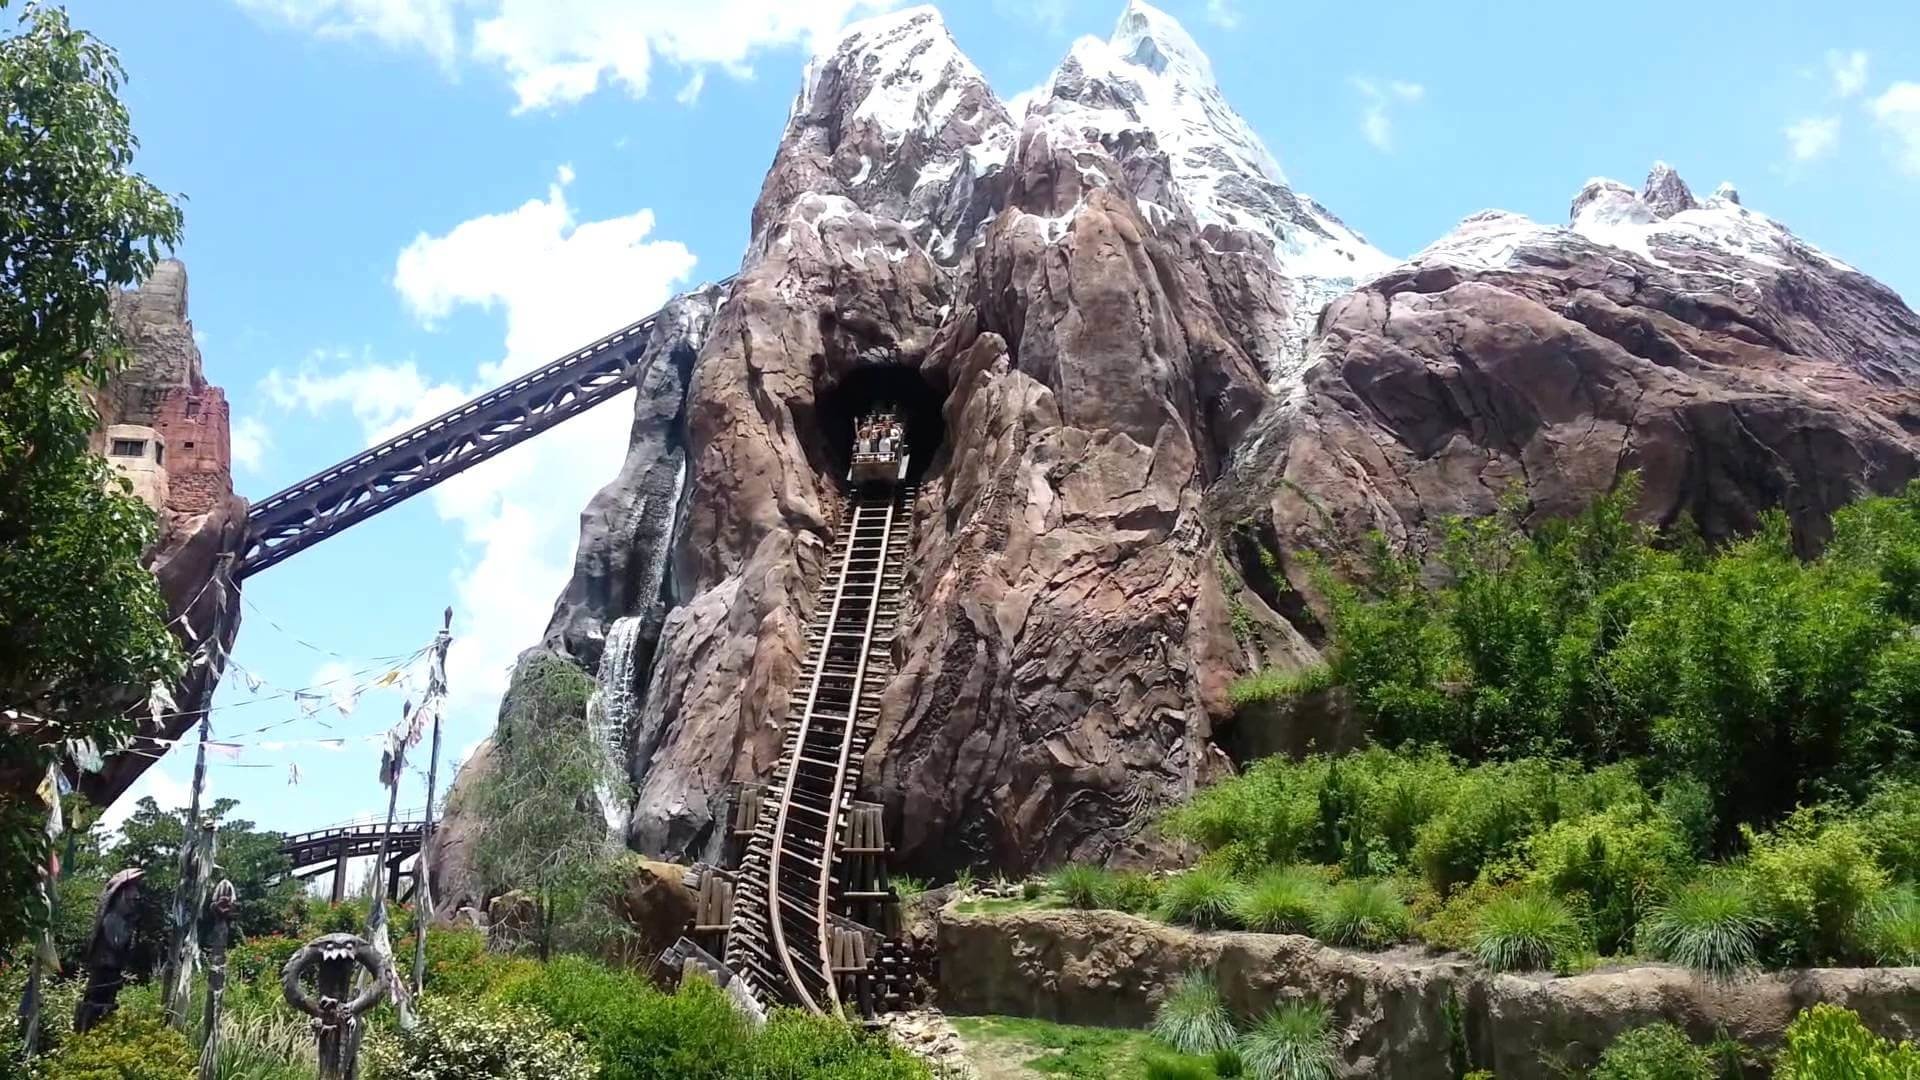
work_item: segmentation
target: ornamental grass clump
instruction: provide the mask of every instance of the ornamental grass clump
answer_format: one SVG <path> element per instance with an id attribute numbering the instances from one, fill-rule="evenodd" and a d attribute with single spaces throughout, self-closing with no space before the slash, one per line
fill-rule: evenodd
<path id="1" fill-rule="evenodd" d="M 1891 891 L 1886 899 L 1866 918 L 1865 935 L 1868 946 L 1880 963 L 1890 966 L 1920 966 L 1920 892 L 1909 886 Z"/>
<path id="2" fill-rule="evenodd" d="M 1258 1080 L 1330 1080 L 1334 1075 L 1338 1052 L 1329 1010 L 1321 1003 L 1308 1001 L 1283 1003 L 1267 1015 L 1241 1041 L 1239 1054 L 1247 1075 Z"/>
<path id="3" fill-rule="evenodd" d="M 1311 926 L 1314 936 L 1326 943 L 1370 949 L 1384 948 L 1405 939 L 1411 930 L 1411 917 L 1403 901 L 1389 882 L 1378 880 L 1357 880 L 1339 883 L 1328 890 L 1313 916 Z"/>
<path id="4" fill-rule="evenodd" d="M 1480 911 L 1474 933 L 1474 953 L 1483 965 L 1495 972 L 1558 969 L 1580 951 L 1584 937 L 1578 918 L 1566 903 L 1544 891 L 1530 890 L 1494 898 Z"/>
<path id="5" fill-rule="evenodd" d="M 1741 881 L 1728 875 L 1719 875 L 1682 886 L 1664 901 L 1654 906 L 1638 928 L 1639 947 L 1659 958 L 1688 967 L 1707 978 L 1722 981 L 1731 979 L 1755 967 L 1767 925 L 1749 888 Z"/>
<path id="6" fill-rule="evenodd" d="M 1312 867 L 1294 866 L 1267 870 L 1242 892 L 1236 911 L 1239 922 L 1250 930 L 1271 933 L 1305 933 L 1310 930 L 1315 912 L 1321 905 L 1328 887 L 1323 873 Z"/>
<path id="7" fill-rule="evenodd" d="M 1241 888 L 1224 870 L 1204 865 L 1195 867 L 1170 879 L 1161 891 L 1161 913 L 1167 921 L 1206 930 L 1233 926 Z"/>
<path id="8" fill-rule="evenodd" d="M 1207 1055 L 1232 1047 L 1238 1035 L 1231 1015 L 1213 981 L 1205 972 L 1193 971 L 1180 977 L 1157 1008 L 1150 1030 L 1154 1037 L 1184 1055 Z"/>
<path id="9" fill-rule="evenodd" d="M 1104 906 L 1101 897 L 1107 886 L 1109 874 L 1102 868 L 1084 864 L 1069 864 L 1054 871 L 1049 880 L 1049 886 L 1068 907 L 1080 909 L 1094 909 Z"/>

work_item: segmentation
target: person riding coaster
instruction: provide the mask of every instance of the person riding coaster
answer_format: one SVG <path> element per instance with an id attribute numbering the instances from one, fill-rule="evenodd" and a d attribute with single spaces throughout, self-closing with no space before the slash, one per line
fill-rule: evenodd
<path id="1" fill-rule="evenodd" d="M 895 482 L 904 478 L 907 458 L 904 426 L 891 408 L 881 407 L 861 418 L 856 425 L 849 481 L 854 483 Z"/>

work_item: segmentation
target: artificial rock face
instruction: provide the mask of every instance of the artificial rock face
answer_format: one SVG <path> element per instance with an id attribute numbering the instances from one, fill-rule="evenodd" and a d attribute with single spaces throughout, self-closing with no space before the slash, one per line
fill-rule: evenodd
<path id="1" fill-rule="evenodd" d="M 766 778 L 805 658 L 803 629 L 842 505 L 845 400 L 877 372 L 920 389 L 945 433 L 919 480 L 906 614 L 875 738 L 863 764 L 863 795 L 886 803 L 898 863 L 926 873 L 985 864 L 1017 870 L 1068 859 L 1152 859 L 1155 841 L 1143 826 L 1172 801 L 1232 767 L 1217 745 L 1229 680 L 1255 666 L 1313 660 L 1311 612 L 1287 607 L 1248 537 L 1292 553 L 1321 549 L 1342 565 L 1372 529 L 1417 549 L 1444 515 L 1489 512 L 1515 486 L 1536 514 L 1571 511 L 1636 467 L 1646 475 L 1643 513 L 1663 523 L 1691 511 L 1711 536 L 1748 528 L 1762 508 L 1785 504 L 1812 543 L 1839 502 L 1896 486 L 1916 471 L 1920 321 L 1886 288 L 1809 247 L 1723 190 L 1702 202 L 1665 166 L 1639 192 L 1602 181 L 1582 192 L 1567 230 L 1485 213 L 1400 266 L 1286 182 L 1279 166 L 1214 85 L 1207 59 L 1176 22 L 1135 1 L 1109 40 L 1083 39 L 1017 115 L 998 99 L 928 7 L 861 22 L 811 65 L 753 212 L 750 247 L 727 294 L 699 299 L 671 376 L 645 376 L 627 467 L 587 512 L 578 565 L 544 645 L 604 675 L 615 620 L 642 620 L 618 638 L 635 800 L 628 843 L 647 854 L 689 858 L 713 850 L 715 815 L 730 783 Z"/>

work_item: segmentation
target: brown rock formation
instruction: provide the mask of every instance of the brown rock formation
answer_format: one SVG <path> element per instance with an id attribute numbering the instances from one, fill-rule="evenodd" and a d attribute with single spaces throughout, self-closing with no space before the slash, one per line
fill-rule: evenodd
<path id="1" fill-rule="evenodd" d="M 206 659 L 215 651 L 223 658 L 231 649 L 240 621 L 240 595 L 229 579 L 215 576 L 243 545 L 247 502 L 232 490 L 228 407 L 223 391 L 206 380 L 189 318 L 186 268 L 179 261 L 167 260 L 141 286 L 120 296 L 114 306 L 115 323 L 131 354 L 129 366 L 95 394 L 101 420 L 99 449 L 106 450 L 105 431 L 113 425 L 133 425 L 154 430 L 164 442 L 168 499 L 156 509 L 160 536 L 145 558 L 157 576 L 175 637 L 188 657 L 200 656 L 172 692 L 182 711 L 156 726 L 142 709 L 134 749 L 164 750 L 167 744 L 151 740 L 179 738 L 198 722 L 196 703 L 210 701 L 219 677 L 219 664 Z M 155 760 L 145 753 L 110 756 L 100 772 L 81 777 L 80 788 L 97 806 L 110 805 Z M 144 696 L 144 687 L 128 690 Z"/>

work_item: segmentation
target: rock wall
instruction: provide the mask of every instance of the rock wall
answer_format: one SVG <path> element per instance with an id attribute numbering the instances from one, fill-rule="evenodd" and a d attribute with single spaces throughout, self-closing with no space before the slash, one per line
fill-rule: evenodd
<path id="1" fill-rule="evenodd" d="M 100 416 L 100 449 L 104 449 L 105 430 L 120 423 L 154 428 L 165 439 L 168 499 L 158 516 L 159 536 L 144 558 L 157 576 L 176 640 L 188 657 L 229 654 L 240 624 L 240 594 L 224 569 L 243 549 L 247 503 L 232 488 L 228 407 L 223 391 L 206 380 L 188 312 L 188 279 L 183 263 L 166 259 L 139 288 L 122 293 L 112 306 L 116 327 L 129 352 L 128 366 L 94 393 Z M 154 752 L 189 731 L 199 720 L 194 703 L 211 700 L 221 665 L 204 659 L 191 667 L 172 693 L 182 710 L 156 725 L 142 709 L 134 748 Z M 138 753 L 109 757 L 101 771 L 80 777 L 80 789 L 98 806 L 110 805 L 155 761 L 152 757 Z M 144 695 L 144 688 L 129 688 L 129 694 Z"/>
<path id="2" fill-rule="evenodd" d="M 1656 965 L 1610 970 L 1570 977 L 1491 975 L 1464 960 L 1404 949 L 1372 954 L 1327 947 L 1307 937 L 1243 933 L 1198 933 L 1115 912 L 1042 911 L 971 915 L 948 908 L 938 914 L 939 1006 L 947 1012 L 1023 1016 L 1101 1026 L 1144 1027 L 1172 983 L 1191 970 L 1209 972 L 1235 1014 L 1258 1017 L 1283 1001 L 1314 998 L 1332 1008 L 1344 1076 L 1396 1080 L 1453 1080 L 1459 1062 L 1509 1080 L 1548 1080 L 1591 1065 L 1613 1038 L 1630 1028 L 1664 1019 L 1705 1043 L 1725 1034 L 1755 1048 L 1774 1048 L 1795 1012 L 1825 1001 L 1857 1010 L 1874 1031 L 1894 1039 L 1920 1038 L 1920 968 L 1820 969 L 1767 975 L 1725 985 L 1707 984 L 1684 969 Z"/>

